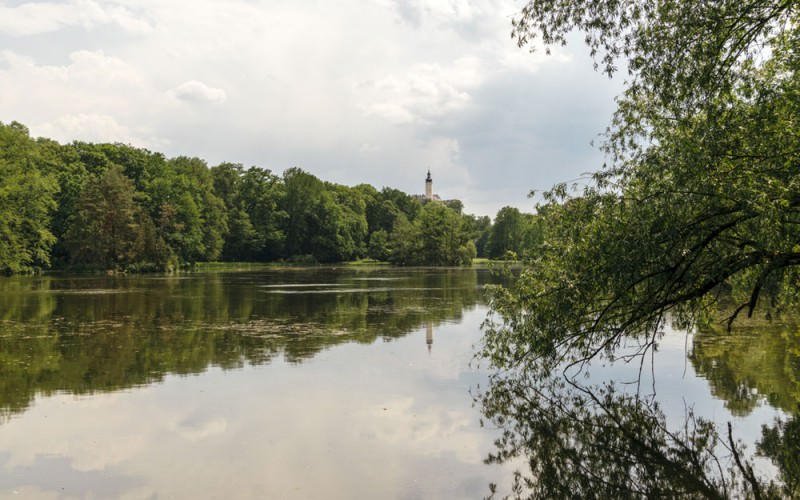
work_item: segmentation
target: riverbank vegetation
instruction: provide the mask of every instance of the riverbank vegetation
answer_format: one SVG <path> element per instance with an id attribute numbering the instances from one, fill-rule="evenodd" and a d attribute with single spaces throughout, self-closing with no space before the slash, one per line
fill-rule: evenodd
<path id="1" fill-rule="evenodd" d="M 493 315 L 487 323 L 483 356 L 499 371 L 482 400 L 487 417 L 510 432 L 496 457 L 497 461 L 528 453 L 531 471 L 519 477 L 519 496 L 558 498 L 631 497 L 740 498 L 797 497 L 799 484 L 796 466 L 773 461 L 780 470 L 776 483 L 756 475 L 730 434 L 692 416 L 683 430 L 667 431 L 657 409 L 638 416 L 637 409 L 649 401 L 642 392 L 620 394 L 609 387 L 592 387 L 586 382 L 588 366 L 616 360 L 641 363 L 642 367 L 670 323 L 688 329 L 719 320 L 719 311 L 728 311 L 721 323 L 727 328 L 739 318 L 765 308 L 774 317 L 785 311 L 797 313 L 800 283 L 800 3 L 780 0 L 686 2 L 534 0 L 527 2 L 513 24 L 513 35 L 520 46 L 565 44 L 573 31 L 582 31 L 597 69 L 617 78 L 619 68 L 627 69 L 626 86 L 603 143 L 608 163 L 578 192 L 556 185 L 538 208 L 541 242 L 532 263 L 513 286 L 496 290 L 492 300 Z M 593 458 L 609 464 L 608 451 L 626 453 L 633 445 L 669 441 L 671 448 L 649 454 L 648 462 L 619 462 L 620 468 L 597 470 Z M 797 420 L 778 426 L 788 454 L 797 457 L 797 441 L 788 437 Z M 728 457 L 721 467 L 714 454 L 727 447 Z M 596 428 L 611 429 L 600 443 Z M 550 432 L 558 442 L 539 442 Z"/>
<path id="2" fill-rule="evenodd" d="M 534 216 L 523 216 L 517 209 L 505 208 L 499 213 L 496 236 L 489 217 L 465 214 L 459 201 L 425 203 L 420 198 L 386 186 L 380 190 L 366 184 L 350 187 L 322 180 L 299 168 L 291 168 L 278 175 L 267 169 L 226 162 L 209 168 L 204 160 L 192 157 L 167 158 L 163 154 L 122 144 L 60 143 L 43 138 L 32 138 L 24 125 L 14 122 L 0 125 L 0 272 L 15 273 L 47 268 L 93 269 L 137 271 L 170 270 L 205 261 L 327 263 L 369 259 L 400 265 L 469 265 L 475 257 L 503 258 L 522 254 L 523 243 L 532 239 Z"/>

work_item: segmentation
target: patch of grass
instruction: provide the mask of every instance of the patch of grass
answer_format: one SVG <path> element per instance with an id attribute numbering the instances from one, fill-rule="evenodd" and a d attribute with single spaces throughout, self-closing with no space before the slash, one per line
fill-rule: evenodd
<path id="1" fill-rule="evenodd" d="M 368 258 L 366 259 L 359 259 L 361 260 L 343 262 L 342 264 L 350 266 L 388 266 L 392 265 L 388 262 Z"/>

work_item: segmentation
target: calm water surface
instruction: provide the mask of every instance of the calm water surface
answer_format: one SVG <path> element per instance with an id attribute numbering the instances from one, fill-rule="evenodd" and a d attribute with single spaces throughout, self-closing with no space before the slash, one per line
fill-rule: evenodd
<path id="1" fill-rule="evenodd" d="M 0 280 L 0 498 L 481 498 L 489 493 L 489 482 L 506 486 L 517 464 L 485 465 L 499 431 L 480 425 L 481 416 L 469 393 L 488 379 L 486 371 L 472 363 L 486 309 L 480 288 L 496 279 L 486 270 L 284 270 L 201 274 L 179 276 L 9 278 Z M 796 408 L 800 395 L 795 362 L 785 354 L 798 346 L 796 328 L 765 342 L 744 334 L 673 335 L 663 342 L 654 367 L 666 408 L 678 418 L 689 403 L 721 422 L 732 421 L 745 440 L 755 440 L 761 425 Z"/>

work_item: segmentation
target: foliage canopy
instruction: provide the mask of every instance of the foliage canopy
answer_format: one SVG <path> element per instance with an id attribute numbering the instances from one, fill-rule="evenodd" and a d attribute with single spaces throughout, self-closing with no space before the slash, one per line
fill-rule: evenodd
<path id="1" fill-rule="evenodd" d="M 163 154 L 122 144 L 96 144 L 79 142 L 63 145 L 47 139 L 32 139 L 24 126 L 15 122 L 7 125 L 0 123 L 0 272 L 16 273 L 69 264 L 90 268 L 136 270 L 168 270 L 206 260 L 334 262 L 371 258 L 403 265 L 468 265 L 487 241 L 491 226 L 490 219 L 463 213 L 460 201 L 426 203 L 397 189 L 361 185 L 353 187 L 327 182 L 299 168 L 289 168 L 280 176 L 267 169 L 225 162 L 212 168 L 197 157 L 166 158 Z"/>
<path id="2" fill-rule="evenodd" d="M 492 305 L 502 318 L 487 327 L 487 354 L 499 365 L 535 358 L 544 360 L 543 368 L 553 368 L 566 358 L 576 363 L 613 348 L 626 336 L 654 341 L 667 316 L 690 325 L 708 311 L 721 291 L 732 290 L 737 301 L 731 320 L 743 309 L 751 313 L 766 294 L 775 303 L 795 303 L 800 259 L 800 104 L 798 3 L 777 0 L 696 2 L 590 2 L 546 0 L 529 2 L 514 23 L 514 35 L 521 46 L 539 37 L 547 44 L 564 43 L 568 32 L 576 28 L 586 33 L 586 41 L 602 70 L 612 75 L 621 59 L 630 74 L 604 145 L 610 163 L 594 175 L 592 184 L 573 196 L 564 185 L 556 186 L 539 206 L 544 241 L 514 290 L 499 290 Z"/>
<path id="3" fill-rule="evenodd" d="M 728 328 L 741 314 L 767 308 L 773 315 L 798 306 L 800 244 L 800 3 L 785 0 L 645 1 L 530 0 L 513 22 L 513 35 L 521 47 L 541 41 L 547 46 L 565 44 L 573 31 L 581 31 L 597 68 L 612 77 L 622 68 L 627 71 L 626 85 L 602 144 L 608 161 L 581 190 L 570 191 L 566 185 L 554 186 L 537 208 L 541 237 L 519 279 L 512 286 L 493 289 L 482 354 L 498 371 L 479 398 L 486 417 L 506 431 L 493 460 L 502 461 L 525 454 L 532 474 L 518 476 L 514 494 L 536 497 L 658 496 L 699 497 L 776 497 L 797 495 L 796 416 L 767 430 L 759 451 L 779 466 L 782 485 L 761 482 L 737 455 L 737 445 L 699 417 L 677 432 L 666 428 L 658 408 L 639 395 L 590 385 L 584 378 L 591 362 L 645 360 L 644 354 L 655 348 L 668 320 L 686 328 L 708 322 L 724 306 Z M 734 457 L 727 483 L 713 452 L 722 444 Z M 644 458 L 629 459 L 636 450 L 645 452 Z"/>

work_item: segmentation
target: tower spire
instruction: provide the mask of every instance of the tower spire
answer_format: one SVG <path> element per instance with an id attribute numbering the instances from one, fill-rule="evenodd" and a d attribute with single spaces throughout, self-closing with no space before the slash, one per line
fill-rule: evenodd
<path id="1" fill-rule="evenodd" d="M 426 200 L 431 201 L 433 196 L 432 191 L 432 180 L 431 176 L 430 169 L 428 169 L 427 176 L 425 182 L 425 196 Z"/>

